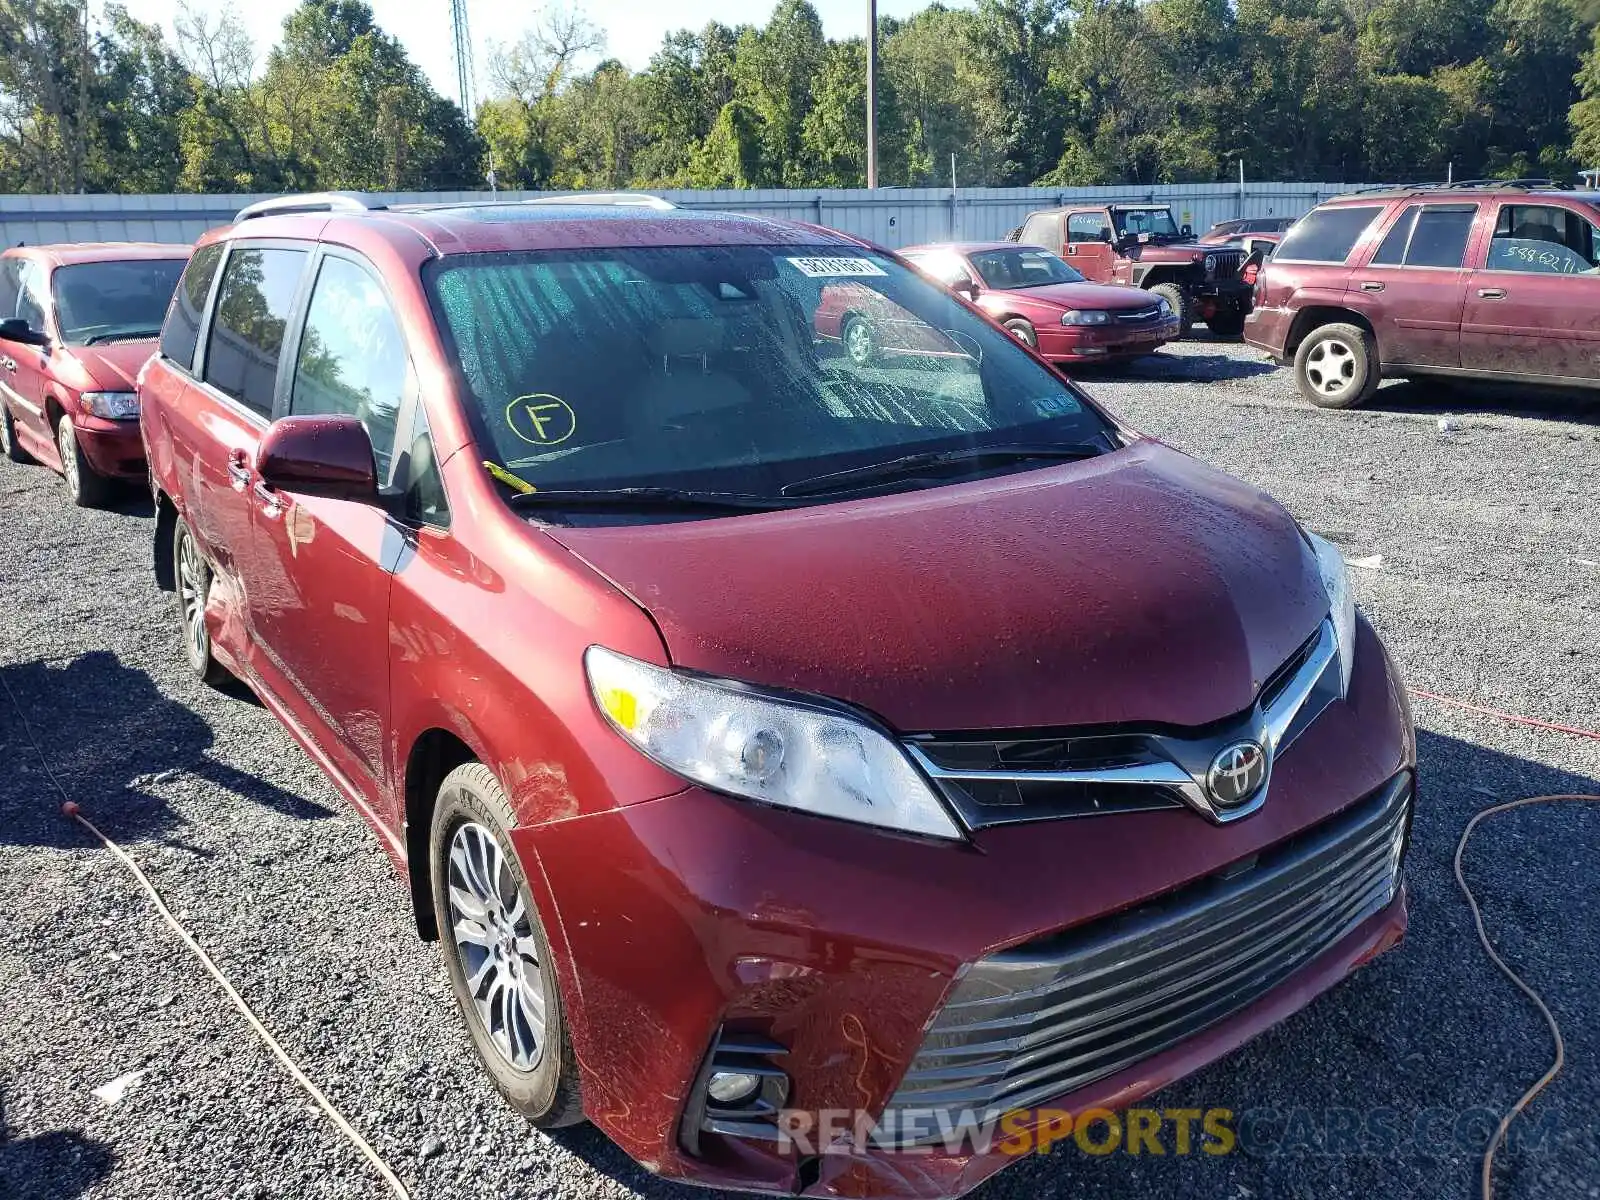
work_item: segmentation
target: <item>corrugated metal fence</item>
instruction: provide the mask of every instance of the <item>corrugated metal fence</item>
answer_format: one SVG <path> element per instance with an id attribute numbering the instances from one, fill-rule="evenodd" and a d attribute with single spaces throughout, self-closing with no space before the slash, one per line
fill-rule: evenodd
<path id="1" fill-rule="evenodd" d="M 1367 186 L 1358 184 L 1265 183 L 1067 188 L 877 189 L 670 191 L 657 193 L 685 207 L 754 214 L 823 224 L 894 248 L 927 241 L 998 238 L 1019 225 L 1031 210 L 1084 200 L 1116 200 L 1170 203 L 1178 220 L 1202 232 L 1216 222 L 1237 217 L 1302 215 L 1327 197 Z M 188 242 L 209 228 L 230 222 L 236 211 L 262 195 L 0 195 L 0 244 L 140 240 Z M 390 194 L 381 198 L 390 203 L 490 200 L 486 192 Z M 500 200 L 519 200 L 549 193 L 503 192 Z"/>

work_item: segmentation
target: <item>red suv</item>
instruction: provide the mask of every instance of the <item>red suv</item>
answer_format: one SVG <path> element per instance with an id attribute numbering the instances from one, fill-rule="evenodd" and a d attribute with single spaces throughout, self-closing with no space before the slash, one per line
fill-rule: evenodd
<path id="1" fill-rule="evenodd" d="M 1430 375 L 1590 388 L 1600 385 L 1600 205 L 1592 194 L 1559 189 L 1545 180 L 1491 184 L 1480 181 L 1346 195 L 1321 206 L 1290 229 L 1258 279 L 1256 305 L 1244 329 L 1246 341 L 1282 362 L 1293 361 L 1298 388 L 1312 403 L 1331 408 L 1348 408 L 1370 398 L 1383 379 Z"/>
<path id="2" fill-rule="evenodd" d="M 134 377 L 154 349 L 154 341 L 190 249 L 184 245 L 120 243 L 10 248 L 0 255 L 0 448 L 14 462 L 40 461 L 62 472 L 73 502 L 88 506 L 108 499 L 114 479 L 144 481 L 146 471 L 138 427 Z"/>
<path id="3" fill-rule="evenodd" d="M 181 597 L 183 643 L 195 672 L 241 676 L 366 818 L 408 882 L 421 934 L 438 938 L 476 1051 L 507 1102 L 540 1126 L 587 1118 L 653 1171 L 706 1184 L 809 1195 L 954 1196 L 1016 1159 L 983 1133 L 1004 1112 L 1019 1136 L 1057 1107 L 1124 1104 L 1237 1046 L 1399 940 L 1406 918 L 1400 871 L 1414 786 L 1414 742 L 1403 690 L 1375 632 L 1355 611 L 1340 554 L 1257 491 L 1124 426 L 968 305 L 887 253 L 837 234 L 772 220 L 599 203 L 378 208 L 347 196 L 266 201 L 200 241 L 141 386 L 142 422 L 156 489 L 156 576 Z M 823 293 L 848 282 L 919 321 L 930 352 L 859 365 L 813 337 Z"/>

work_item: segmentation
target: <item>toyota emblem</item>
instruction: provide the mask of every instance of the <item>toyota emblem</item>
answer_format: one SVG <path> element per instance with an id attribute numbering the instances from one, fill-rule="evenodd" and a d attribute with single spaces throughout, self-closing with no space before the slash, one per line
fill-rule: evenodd
<path id="1" fill-rule="evenodd" d="M 1253 741 L 1240 741 L 1224 747 L 1213 759 L 1206 777 L 1207 789 L 1215 806 L 1220 809 L 1233 809 L 1245 803 L 1255 795 L 1265 782 L 1267 773 L 1267 755 L 1261 745 Z"/>

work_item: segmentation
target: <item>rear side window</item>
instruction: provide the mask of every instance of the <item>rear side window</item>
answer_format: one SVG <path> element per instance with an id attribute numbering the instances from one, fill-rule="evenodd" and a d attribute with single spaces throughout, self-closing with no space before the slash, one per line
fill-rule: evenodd
<path id="1" fill-rule="evenodd" d="M 1299 221 L 1285 237 L 1276 256 L 1281 261 L 1344 263 L 1357 241 L 1383 210 L 1383 206 L 1333 206 L 1316 210 Z"/>
<path id="2" fill-rule="evenodd" d="M 1023 243 L 1043 246 L 1047 248 L 1055 248 L 1061 244 L 1060 227 L 1060 216 L 1052 214 L 1039 214 L 1030 217 L 1025 224 L 1019 239 Z"/>
<path id="3" fill-rule="evenodd" d="M 1463 264 L 1468 240 L 1477 211 L 1476 206 L 1425 206 L 1417 218 L 1406 253 L 1405 266 L 1460 268 Z"/>
<path id="4" fill-rule="evenodd" d="M 399 411 L 406 388 L 409 361 L 398 323 L 381 288 L 360 266 L 339 257 L 326 257 L 320 266 L 310 301 L 293 378 L 289 412 L 299 415 L 350 415 L 360 419 L 371 437 L 380 479 L 387 478 Z"/>
<path id="5" fill-rule="evenodd" d="M 213 243 L 196 251 L 191 257 L 169 306 L 160 341 L 160 354 L 187 371 L 192 369 L 204 307 L 223 251 L 223 243 Z"/>
<path id="6" fill-rule="evenodd" d="M 271 413 L 277 371 L 285 330 L 307 255 L 304 250 L 251 248 L 235 249 L 228 258 L 208 339 L 204 376 L 206 382 L 264 417 Z"/>

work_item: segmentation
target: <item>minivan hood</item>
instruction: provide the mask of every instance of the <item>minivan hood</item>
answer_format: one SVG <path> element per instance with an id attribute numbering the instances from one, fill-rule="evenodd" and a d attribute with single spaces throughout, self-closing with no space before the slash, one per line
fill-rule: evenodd
<path id="1" fill-rule="evenodd" d="M 136 378 L 139 371 L 155 350 L 156 339 L 143 339 L 97 346 L 80 346 L 71 348 L 71 352 L 92 380 L 95 389 L 107 391 L 134 391 Z"/>
<path id="2" fill-rule="evenodd" d="M 632 527 L 546 528 L 553 537 L 630 595 L 657 622 L 674 665 L 764 685 L 832 696 L 862 706 L 905 733 L 1141 722 L 1196 726 L 1248 709 L 1263 681 L 1312 635 L 1329 607 L 1309 552 L 1292 519 L 1264 493 L 1156 442 L 1142 441 L 1098 459 L 882 497 L 779 512 Z"/>

